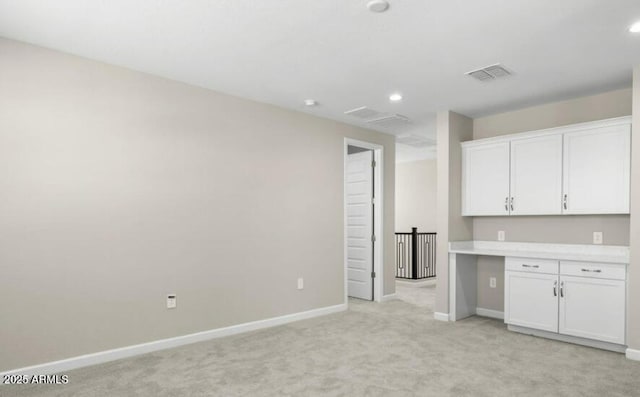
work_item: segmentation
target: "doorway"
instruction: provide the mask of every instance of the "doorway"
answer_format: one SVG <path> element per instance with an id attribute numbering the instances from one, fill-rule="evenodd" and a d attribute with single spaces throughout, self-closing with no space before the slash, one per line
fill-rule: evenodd
<path id="1" fill-rule="evenodd" d="M 344 207 L 345 287 L 345 301 L 350 297 L 373 301 L 381 301 L 383 289 L 382 250 L 382 191 L 382 146 L 375 144 L 345 138 L 344 179 Z"/>

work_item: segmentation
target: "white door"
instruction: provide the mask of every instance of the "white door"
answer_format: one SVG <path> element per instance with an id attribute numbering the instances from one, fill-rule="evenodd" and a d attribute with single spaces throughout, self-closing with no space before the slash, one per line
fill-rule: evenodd
<path id="1" fill-rule="evenodd" d="M 348 155 L 347 160 L 346 180 L 347 220 L 347 260 L 348 296 L 369 300 L 373 300 L 373 284 L 372 280 L 373 264 L 373 170 L 372 164 L 373 158 L 372 150 Z"/>
<path id="2" fill-rule="evenodd" d="M 505 323 L 558 333 L 558 275 L 508 271 L 505 274 Z"/>
<path id="3" fill-rule="evenodd" d="M 510 189 L 511 193 L 510 210 L 510 215 L 554 215 L 562 213 L 561 201 L 562 197 L 562 134 L 511 140 L 511 164 Z"/>
<path id="4" fill-rule="evenodd" d="M 462 155 L 463 159 L 462 180 L 462 216 L 483 215 L 509 215 L 509 159 L 510 155 L 509 142 L 500 142 L 477 145 L 463 146 Z"/>
<path id="5" fill-rule="evenodd" d="M 563 214 L 588 214 L 629 213 L 630 159 L 630 125 L 622 125 L 564 134 Z"/>
<path id="6" fill-rule="evenodd" d="M 560 282 L 561 286 L 559 332 L 563 334 L 621 344 L 625 344 L 625 282 L 621 280 L 613 280 L 568 276 L 560 276 Z"/>

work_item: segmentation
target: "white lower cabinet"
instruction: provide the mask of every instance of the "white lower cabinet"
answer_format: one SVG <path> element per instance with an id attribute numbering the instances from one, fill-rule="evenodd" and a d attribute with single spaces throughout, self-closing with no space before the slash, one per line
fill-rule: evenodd
<path id="1" fill-rule="evenodd" d="M 625 344 L 625 281 L 591 278 L 567 276 L 560 276 L 561 292 L 559 311 L 559 333 L 618 344 Z"/>
<path id="2" fill-rule="evenodd" d="M 621 345 L 625 345 L 626 303 L 626 265 L 618 264 L 600 264 L 587 262 L 549 261 L 531 260 L 507 257 L 505 264 L 505 323 L 513 325 L 565 335 Z"/>
<path id="3" fill-rule="evenodd" d="M 558 331 L 558 298 L 557 293 L 558 275 L 532 273 L 516 271 L 507 271 L 505 279 L 505 323 L 554 332 Z"/>

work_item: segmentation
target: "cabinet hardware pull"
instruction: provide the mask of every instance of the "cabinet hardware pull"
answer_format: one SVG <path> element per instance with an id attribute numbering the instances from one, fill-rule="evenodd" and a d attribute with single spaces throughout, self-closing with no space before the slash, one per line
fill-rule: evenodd
<path id="1" fill-rule="evenodd" d="M 508 213 L 509 210 L 509 206 L 508 205 L 509 201 L 509 197 L 506 197 L 505 200 L 505 209 Z"/>
<path id="2" fill-rule="evenodd" d="M 563 206 L 566 211 L 567 209 L 567 194 L 564 194 L 563 202 Z"/>
<path id="3" fill-rule="evenodd" d="M 591 272 L 600 273 L 603 271 L 600 269 L 590 269 L 582 268 L 581 271 L 584 272 Z"/>
<path id="4" fill-rule="evenodd" d="M 514 199 L 515 198 L 511 197 L 510 206 L 511 211 L 514 211 Z"/>
<path id="5" fill-rule="evenodd" d="M 529 268 L 539 268 L 539 265 L 534 265 L 522 264 L 522 267 Z"/>
<path id="6" fill-rule="evenodd" d="M 555 298 L 557 295 L 557 281 L 554 281 L 553 292 Z"/>
<path id="7" fill-rule="evenodd" d="M 560 296 L 563 297 L 564 297 L 564 282 L 561 282 L 560 285 Z"/>

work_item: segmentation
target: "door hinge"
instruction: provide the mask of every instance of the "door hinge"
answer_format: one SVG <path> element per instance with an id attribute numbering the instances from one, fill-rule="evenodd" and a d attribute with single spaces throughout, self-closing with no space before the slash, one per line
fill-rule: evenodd
<path id="1" fill-rule="evenodd" d="M 372 197 L 372 202 L 371 200 L 372 204 L 373 204 L 377 203 L 375 201 L 375 197 Z"/>
<path id="2" fill-rule="evenodd" d="M 376 273 L 374 272 L 372 272 L 371 275 L 372 278 L 375 278 L 376 277 Z"/>
<path id="3" fill-rule="evenodd" d="M 376 236 L 374 235 L 372 235 L 372 242 L 375 242 L 376 240 Z"/>
<path id="4" fill-rule="evenodd" d="M 372 160 L 372 167 L 375 168 L 376 166 L 376 161 L 374 160 Z"/>

